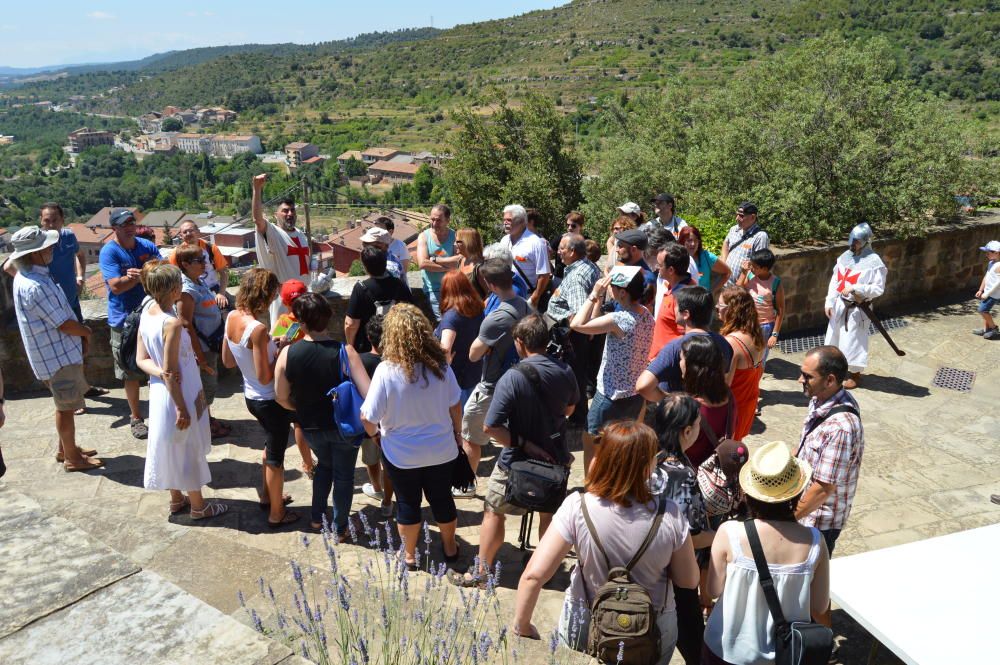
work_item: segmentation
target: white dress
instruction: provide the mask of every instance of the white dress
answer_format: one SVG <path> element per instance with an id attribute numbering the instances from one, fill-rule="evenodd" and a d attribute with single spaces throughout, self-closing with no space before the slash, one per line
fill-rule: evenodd
<path id="1" fill-rule="evenodd" d="M 151 490 L 199 491 L 212 480 L 206 457 L 211 447 L 209 419 L 198 366 L 189 335 L 182 330 L 180 339 L 179 364 L 182 391 L 191 419 L 191 425 L 183 431 L 176 428 L 176 409 L 164 382 L 157 377 L 150 377 L 147 453 L 144 474 L 144 488 Z M 139 333 L 150 358 L 159 367 L 164 367 L 164 325 L 175 316 L 171 313 L 150 314 L 148 310 L 140 318 Z"/>
<path id="2" fill-rule="evenodd" d="M 860 297 L 869 302 L 882 295 L 885 289 L 887 269 L 880 257 L 868 246 L 857 255 L 848 249 L 839 257 L 832 273 L 824 306 L 832 309 L 824 344 L 838 347 L 844 354 L 848 362 L 850 372 L 863 372 L 868 365 L 869 343 L 869 319 L 858 307 L 849 307 L 850 303 L 840 295 L 847 283 L 853 284 L 853 289 Z"/>

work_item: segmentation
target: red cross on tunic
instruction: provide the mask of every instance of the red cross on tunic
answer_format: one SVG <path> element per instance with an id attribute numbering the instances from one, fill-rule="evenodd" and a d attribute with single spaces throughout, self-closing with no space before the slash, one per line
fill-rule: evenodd
<path id="1" fill-rule="evenodd" d="M 837 279 L 838 281 L 837 292 L 842 294 L 844 287 L 849 283 L 853 285 L 857 283 L 861 273 L 860 272 L 852 273 L 848 267 L 842 272 L 839 267 L 837 270 Z"/>
<path id="2" fill-rule="evenodd" d="M 302 275 L 308 273 L 308 263 L 307 259 L 309 252 L 308 248 L 301 245 L 298 236 L 290 236 L 290 239 L 294 246 L 289 245 L 287 249 L 287 256 L 297 256 L 299 260 L 299 274 Z"/>

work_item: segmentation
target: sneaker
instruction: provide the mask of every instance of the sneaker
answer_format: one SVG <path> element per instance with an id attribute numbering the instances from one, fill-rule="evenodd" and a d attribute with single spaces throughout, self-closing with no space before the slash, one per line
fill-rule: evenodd
<path id="1" fill-rule="evenodd" d="M 989 340 L 1000 339 L 1000 329 L 995 327 L 990 330 L 984 333 L 983 338 Z"/>
<path id="2" fill-rule="evenodd" d="M 990 331 L 988 329 L 984 328 L 978 328 L 980 329 L 975 329 L 970 332 L 975 335 L 980 336 L 984 336 L 985 333 Z"/>
<path id="3" fill-rule="evenodd" d="M 148 435 L 148 428 L 143 419 L 131 419 L 130 423 L 130 427 L 133 437 L 137 439 L 147 439 Z"/>
<path id="4" fill-rule="evenodd" d="M 463 488 L 452 488 L 452 494 L 454 498 L 476 498 L 476 489 L 475 485 L 473 485 Z"/>
<path id="5" fill-rule="evenodd" d="M 384 498 L 384 495 L 382 491 L 375 491 L 373 484 L 369 482 L 363 484 L 362 489 L 363 494 L 372 499 L 377 500 L 381 502 Z"/>

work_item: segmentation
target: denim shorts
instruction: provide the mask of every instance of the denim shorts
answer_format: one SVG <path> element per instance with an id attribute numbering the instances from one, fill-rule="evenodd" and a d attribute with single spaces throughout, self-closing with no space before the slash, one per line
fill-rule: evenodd
<path id="1" fill-rule="evenodd" d="M 607 423 L 620 420 L 634 420 L 638 417 L 644 401 L 642 395 L 636 395 L 616 400 L 611 400 L 598 391 L 594 396 L 589 408 L 587 416 L 587 432 L 592 435 L 598 435 Z"/>
<path id="2" fill-rule="evenodd" d="M 985 297 L 980 303 L 977 308 L 977 311 L 982 314 L 990 313 L 993 308 L 1000 300 L 1000 299 L 991 297 Z"/>

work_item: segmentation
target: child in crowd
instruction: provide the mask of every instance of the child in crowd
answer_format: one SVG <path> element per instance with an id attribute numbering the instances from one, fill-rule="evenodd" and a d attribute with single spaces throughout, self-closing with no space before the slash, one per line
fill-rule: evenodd
<path id="1" fill-rule="evenodd" d="M 987 253 L 988 265 L 985 275 L 976 294 L 976 298 L 981 300 L 977 310 L 983 320 L 983 328 L 972 331 L 988 340 L 1000 339 L 1000 332 L 991 314 L 992 309 L 1000 300 L 1000 241 L 994 240 L 979 249 Z"/>
<path id="2" fill-rule="evenodd" d="M 766 343 L 761 364 L 766 362 L 769 350 L 776 345 L 785 312 L 785 292 L 780 278 L 772 271 L 777 258 L 770 249 L 764 248 L 751 253 L 743 263 L 736 284 L 747 289 L 753 299 Z"/>
<path id="3" fill-rule="evenodd" d="M 279 315 L 275 321 L 270 334 L 279 349 L 302 339 L 304 333 L 291 310 L 292 302 L 300 296 L 308 292 L 306 285 L 301 280 L 291 279 L 281 285 L 279 297 L 287 311 Z M 293 421 L 293 428 L 296 445 L 302 459 L 302 472 L 312 480 L 314 473 L 314 461 L 304 434 L 299 424 Z"/>

